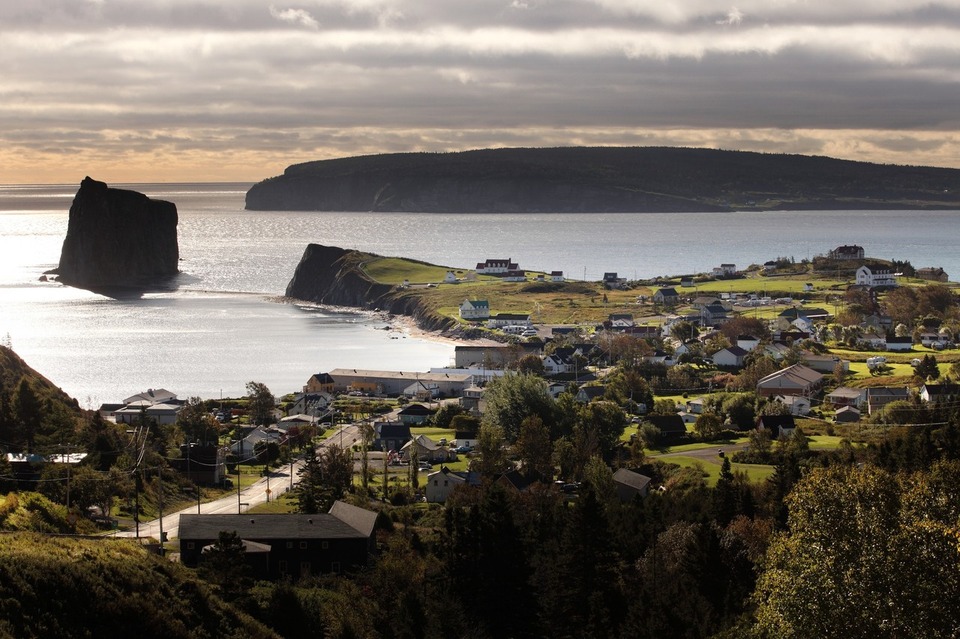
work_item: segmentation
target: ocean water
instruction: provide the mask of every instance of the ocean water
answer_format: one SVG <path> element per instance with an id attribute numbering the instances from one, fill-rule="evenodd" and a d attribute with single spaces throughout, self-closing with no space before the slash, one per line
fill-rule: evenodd
<path id="1" fill-rule="evenodd" d="M 454 349 L 448 344 L 419 340 L 385 329 L 384 319 L 278 302 L 307 244 L 311 242 L 419 259 L 458 268 L 470 268 L 486 258 L 510 258 L 529 270 L 563 270 L 568 278 L 597 280 L 608 270 L 629 278 L 704 272 L 724 262 L 743 267 L 778 257 L 811 258 L 841 244 L 860 244 L 870 257 L 910 260 L 914 266 L 941 266 L 956 280 L 960 275 L 960 211 L 871 211 L 597 214 L 461 214 L 250 212 L 243 210 L 246 184 L 115 184 L 178 204 L 181 269 L 177 290 L 121 301 L 39 280 L 41 274 L 57 264 L 67 225 L 67 212 L 78 185 L 0 186 L 0 333 L 27 362 L 87 406 L 120 399 L 148 388 L 164 387 L 182 396 L 242 396 L 246 381 L 263 381 L 277 394 L 298 390 L 312 374 L 338 367 L 419 370 L 448 365 Z"/>

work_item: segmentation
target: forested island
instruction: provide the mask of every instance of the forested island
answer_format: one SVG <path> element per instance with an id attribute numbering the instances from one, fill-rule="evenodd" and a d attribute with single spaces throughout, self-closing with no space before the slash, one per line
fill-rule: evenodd
<path id="1" fill-rule="evenodd" d="M 960 208 L 960 169 L 887 165 L 841 160 L 825 157 L 687 148 L 645 147 L 562 147 L 489 149 L 449 153 L 397 153 L 314 161 L 289 166 L 282 175 L 261 181 L 247 192 L 246 209 L 256 210 L 376 211 L 461 213 L 466 212 L 680 212 L 749 210 L 948 209 Z"/>

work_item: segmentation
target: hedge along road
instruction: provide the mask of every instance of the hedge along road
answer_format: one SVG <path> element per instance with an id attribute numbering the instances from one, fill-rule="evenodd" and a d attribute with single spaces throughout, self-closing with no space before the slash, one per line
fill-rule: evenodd
<path id="1" fill-rule="evenodd" d="M 299 481 L 299 471 L 303 465 L 303 460 L 298 460 L 293 464 L 292 477 L 290 464 L 270 471 L 268 476 L 241 490 L 237 493 L 232 493 L 216 500 L 202 503 L 199 508 L 199 514 L 238 514 L 267 501 L 268 495 L 278 495 L 287 491 Z M 163 516 L 148 522 L 140 522 L 139 537 L 161 539 L 161 530 L 168 540 L 178 537 L 180 514 L 198 514 L 198 506 L 192 506 Z M 348 448 L 360 438 L 360 426 L 356 424 L 346 424 L 318 445 L 318 451 L 328 446 L 341 444 Z M 118 537 L 136 538 L 138 533 L 136 529 L 114 533 Z"/>

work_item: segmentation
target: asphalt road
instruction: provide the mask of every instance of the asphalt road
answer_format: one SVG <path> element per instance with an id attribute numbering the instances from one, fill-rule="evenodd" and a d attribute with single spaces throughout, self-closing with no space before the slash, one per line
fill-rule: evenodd
<path id="1" fill-rule="evenodd" d="M 735 444 L 726 445 L 718 444 L 715 448 L 713 446 L 706 448 L 675 452 L 651 455 L 651 457 L 667 459 L 671 457 L 676 457 L 680 456 L 698 458 L 707 460 L 716 461 L 720 459 L 718 452 L 722 450 L 726 456 L 740 450 L 747 448 L 750 445 L 746 443 Z"/>
<path id="2" fill-rule="evenodd" d="M 299 480 L 298 473 L 304 462 L 298 461 L 293 464 L 292 476 L 290 464 L 271 471 L 268 476 L 239 491 L 210 502 L 200 503 L 199 514 L 237 514 L 268 501 L 268 496 L 275 498 L 291 489 Z M 164 517 L 145 522 L 141 522 L 139 528 L 139 537 L 161 539 L 161 530 L 169 540 L 178 536 L 180 514 L 198 514 L 198 506 L 194 506 L 170 513 L 164 513 Z M 318 446 L 318 450 L 333 444 L 349 447 L 359 439 L 360 427 L 354 424 L 348 424 L 336 431 Z M 136 529 L 114 533 L 119 537 L 137 537 L 138 533 Z"/>

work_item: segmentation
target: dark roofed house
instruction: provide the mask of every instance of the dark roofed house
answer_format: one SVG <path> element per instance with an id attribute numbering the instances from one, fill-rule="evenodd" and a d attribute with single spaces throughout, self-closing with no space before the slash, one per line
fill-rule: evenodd
<path id="1" fill-rule="evenodd" d="M 659 288 L 653 295 L 653 302 L 660 304 L 669 305 L 676 304 L 679 300 L 679 295 L 674 288 Z"/>
<path id="2" fill-rule="evenodd" d="M 179 531 L 181 562 L 189 567 L 196 567 L 205 548 L 217 542 L 221 532 L 234 532 L 243 541 L 249 562 L 260 578 L 277 579 L 286 577 L 299 578 L 314 574 L 339 573 L 352 567 L 366 565 L 368 557 L 375 549 L 374 529 L 377 513 L 353 506 L 343 502 L 336 502 L 328 513 L 310 514 L 184 514 L 180 516 Z"/>
<path id="3" fill-rule="evenodd" d="M 644 421 L 651 424 L 657 428 L 665 439 L 670 440 L 686 435 L 686 427 L 681 416 L 677 414 L 669 415 L 645 415 Z"/>
<path id="4" fill-rule="evenodd" d="M 599 385 L 592 386 L 582 386 L 578 391 L 575 397 L 576 401 L 583 403 L 588 403 L 596 399 L 602 399 L 606 391 L 605 386 Z"/>
<path id="5" fill-rule="evenodd" d="M 311 376 L 304 388 L 304 393 L 334 393 L 334 380 L 329 373 L 318 373 Z"/>
<path id="6" fill-rule="evenodd" d="M 794 432 L 796 425 L 793 415 L 765 415 L 758 418 L 756 424 L 757 430 L 765 430 L 769 431 L 772 439 L 777 439 L 782 435 L 789 436 Z"/>
<path id="7" fill-rule="evenodd" d="M 377 422 L 374 424 L 375 434 L 372 448 L 381 450 L 385 452 L 390 451 L 399 451 L 411 438 L 410 425 L 400 422 Z"/>
<path id="8" fill-rule="evenodd" d="M 860 421 L 860 412 L 858 409 L 851 406 L 843 406 L 835 412 L 834 421 L 838 423 L 854 423 Z"/>
<path id="9" fill-rule="evenodd" d="M 893 401 L 903 401 L 911 399 L 911 392 L 909 388 L 905 387 L 869 387 L 865 389 L 866 395 L 865 399 L 868 411 L 871 415 Z"/>
<path id="10" fill-rule="evenodd" d="M 939 403 L 947 401 L 952 401 L 960 397 L 960 385 L 953 383 L 947 383 L 937 384 L 929 383 L 923 385 L 920 390 L 919 395 L 922 400 L 929 403 Z"/>
<path id="11" fill-rule="evenodd" d="M 515 470 L 511 470 L 503 474 L 495 480 L 496 484 L 504 488 L 518 492 L 525 492 L 535 485 L 543 483 L 536 478 L 526 476 Z"/>
<path id="12" fill-rule="evenodd" d="M 842 245 L 828 252 L 828 258 L 836 260 L 862 260 L 865 256 L 865 252 L 862 246 L 856 245 Z"/>
<path id="13" fill-rule="evenodd" d="M 402 423 L 410 425 L 421 424 L 429 420 L 433 415 L 435 411 L 421 404 L 415 403 L 410 403 L 397 413 L 399 418 Z"/>
<path id="14" fill-rule="evenodd" d="M 619 468 L 613 475 L 613 479 L 618 497 L 621 502 L 626 502 L 631 501 L 636 497 L 646 497 L 648 493 L 651 478 L 641 474 L 624 468 Z"/>

